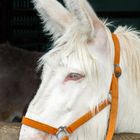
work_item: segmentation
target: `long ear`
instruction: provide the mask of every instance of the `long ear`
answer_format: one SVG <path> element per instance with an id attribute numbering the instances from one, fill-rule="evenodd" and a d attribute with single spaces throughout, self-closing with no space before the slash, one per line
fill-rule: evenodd
<path id="1" fill-rule="evenodd" d="M 105 42 L 106 44 L 107 36 L 104 24 L 102 22 L 96 15 L 96 14 L 92 8 L 87 1 L 88 0 L 64 0 L 64 2 L 68 8 L 71 12 L 72 13 L 78 17 L 78 18 L 80 17 L 84 17 L 79 19 L 81 20 L 79 21 L 84 23 L 85 21 L 85 17 L 87 20 L 89 25 L 87 26 L 87 30 L 90 31 L 89 34 L 89 40 L 93 43 L 95 43 L 92 45 L 97 46 L 97 49 L 95 46 L 94 49 L 96 49 L 96 53 L 97 52 L 101 51 L 102 49 L 104 52 L 104 47 L 103 49 Z M 97 51 L 98 49 L 99 51 Z M 86 16 L 83 16 L 84 15 Z"/>
<path id="2" fill-rule="evenodd" d="M 93 15 L 93 13 L 95 17 L 96 14 L 92 12 L 94 11 L 93 10 L 89 4 L 86 0 L 63 0 L 66 6 L 71 12 L 72 13 L 78 17 L 79 15 L 79 17 L 85 14 L 86 14 L 88 13 L 84 13 L 86 12 L 82 10 L 86 9 L 89 13 L 88 14 Z"/>
<path id="3" fill-rule="evenodd" d="M 79 23 L 82 24 L 83 27 L 84 25 L 87 30 L 87 32 L 91 31 L 91 26 L 90 28 L 91 24 L 88 24 L 91 22 L 88 16 L 87 11 L 85 11 L 84 6 L 82 5 L 84 5 L 83 1 L 79 0 L 63 0 L 66 6 L 73 15 L 74 16 L 78 19 L 76 20 L 79 20 Z"/>
<path id="4" fill-rule="evenodd" d="M 50 31 L 50 32 L 54 37 L 55 38 L 56 38 L 62 35 L 67 27 L 72 23 L 72 16 L 67 9 L 66 9 L 56 0 L 33 0 L 33 1 L 35 5 L 35 7 L 39 13 L 42 20 L 44 24 L 44 31 Z"/>

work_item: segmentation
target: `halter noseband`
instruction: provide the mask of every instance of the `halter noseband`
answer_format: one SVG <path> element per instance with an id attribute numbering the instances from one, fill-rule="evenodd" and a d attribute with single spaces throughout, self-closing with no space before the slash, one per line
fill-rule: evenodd
<path id="1" fill-rule="evenodd" d="M 115 129 L 117 116 L 118 108 L 118 78 L 120 77 L 121 73 L 121 69 L 119 65 L 120 61 L 120 45 L 117 36 L 114 34 L 112 34 L 112 38 L 114 43 L 114 54 L 115 52 L 114 61 L 114 72 L 112 76 L 112 80 L 110 88 L 110 93 L 112 97 L 112 101 L 110 102 L 108 98 L 96 106 L 95 107 L 94 109 L 88 112 L 84 115 L 72 123 L 71 125 L 67 126 L 62 126 L 58 128 L 56 128 L 46 124 L 33 120 L 26 117 L 23 117 L 22 124 L 26 125 L 33 128 L 43 131 L 49 134 L 54 135 L 56 136 L 58 140 L 69 140 L 69 135 L 71 134 L 78 128 L 96 115 L 104 109 L 110 104 L 111 104 L 110 114 L 108 128 L 106 139 L 107 140 L 111 140 L 113 136 Z"/>

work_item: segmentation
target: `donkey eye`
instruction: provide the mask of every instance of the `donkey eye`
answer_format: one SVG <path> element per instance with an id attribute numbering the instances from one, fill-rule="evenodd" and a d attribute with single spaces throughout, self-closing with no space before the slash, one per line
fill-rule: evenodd
<path id="1" fill-rule="evenodd" d="M 71 73 L 67 75 L 65 79 L 65 81 L 67 81 L 71 80 L 76 81 L 81 79 L 85 76 L 84 75 L 77 73 Z"/>

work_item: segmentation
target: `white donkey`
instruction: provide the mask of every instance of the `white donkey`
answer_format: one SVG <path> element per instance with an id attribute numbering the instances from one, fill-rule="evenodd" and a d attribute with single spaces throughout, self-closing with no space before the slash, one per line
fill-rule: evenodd
<path id="1" fill-rule="evenodd" d="M 42 82 L 38 91 L 29 106 L 26 116 L 27 117 L 42 123 L 50 125 L 57 128 L 60 126 L 66 126 L 72 123 L 89 110 L 93 108 L 101 102 L 108 98 L 109 98 L 109 90 L 114 66 L 114 45 L 110 30 L 106 26 L 96 15 L 89 4 L 86 0 L 64 0 L 67 9 L 62 6 L 57 0 L 34 0 L 35 6 L 39 13 L 44 24 L 44 30 L 49 31 L 53 35 L 54 43 L 54 48 L 41 58 L 40 66 L 43 65 L 42 78 Z M 138 32 L 126 27 L 119 26 L 115 32 L 119 40 L 121 48 L 121 52 L 120 65 L 122 69 L 122 74 L 119 80 L 119 101 L 117 121 L 115 133 L 128 132 L 140 133 L 140 58 L 140 38 Z M 110 107 L 108 106 L 96 116 L 74 131 L 70 136 L 70 140 L 104 140 L 106 136 Z M 56 140 L 57 137 L 22 124 L 19 140 Z"/>

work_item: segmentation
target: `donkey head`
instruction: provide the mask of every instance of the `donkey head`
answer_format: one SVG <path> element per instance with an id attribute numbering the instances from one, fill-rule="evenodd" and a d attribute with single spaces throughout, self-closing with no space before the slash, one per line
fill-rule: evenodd
<path id="1" fill-rule="evenodd" d="M 97 104 L 107 98 L 110 85 L 113 68 L 113 52 L 110 46 L 112 45 L 111 36 L 109 30 L 105 26 L 102 21 L 98 18 L 93 10 L 89 4 L 86 0 L 64 0 L 65 5 L 67 8 L 63 7 L 57 0 L 34 0 L 35 6 L 39 13 L 44 25 L 44 31 L 49 31 L 53 36 L 54 43 L 54 47 L 51 51 L 46 54 L 41 58 L 40 63 L 43 67 L 42 76 L 42 82 L 37 93 L 30 104 L 30 105 L 26 114 L 26 117 L 45 123 L 49 124 L 55 127 L 64 126 L 68 125 Z M 103 139 L 106 131 L 107 126 L 107 122 L 108 108 L 98 116 L 78 129 L 70 138 L 72 140 L 84 140 Z M 22 125 L 20 136 L 20 140 L 54 140 L 57 138 L 55 137 L 35 129 Z"/>

